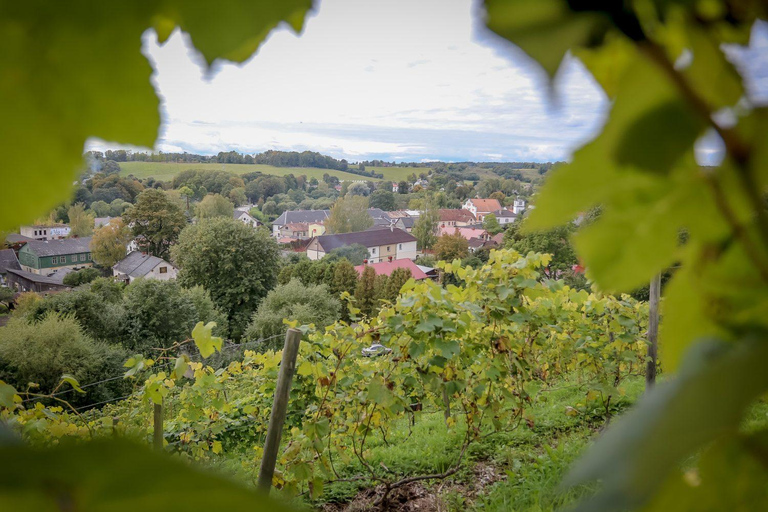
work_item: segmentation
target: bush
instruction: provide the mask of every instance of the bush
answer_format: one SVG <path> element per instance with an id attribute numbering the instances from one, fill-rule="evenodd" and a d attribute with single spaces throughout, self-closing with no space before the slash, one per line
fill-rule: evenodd
<path id="1" fill-rule="evenodd" d="M 128 356 L 124 349 L 95 341 L 87 335 L 73 317 L 49 312 L 41 321 L 32 324 L 21 318 L 12 318 L 4 329 L 0 329 L 0 378 L 20 390 L 26 390 L 28 383 L 37 383 L 40 387 L 36 392 L 49 393 L 57 386 L 63 373 L 72 374 L 82 385 L 121 374 L 123 363 Z M 74 405 L 94 403 L 120 396 L 126 393 L 128 384 L 120 378 L 108 383 L 90 388 L 86 394 L 69 393 L 64 397 Z"/>
<path id="2" fill-rule="evenodd" d="M 63 284 L 75 287 L 92 282 L 94 280 L 100 277 L 100 272 L 94 268 L 85 268 L 81 270 L 68 273 L 63 279 Z"/>
<path id="3" fill-rule="evenodd" d="M 313 323 L 320 329 L 333 323 L 339 319 L 341 306 L 339 300 L 331 296 L 326 285 L 306 285 L 297 279 L 292 279 L 288 284 L 278 286 L 268 294 L 254 315 L 246 331 L 245 337 L 250 341 L 283 333 L 286 329 L 283 319 L 296 320 L 301 325 Z M 278 339 L 267 346 L 282 346 L 282 340 Z"/>
<path id="4" fill-rule="evenodd" d="M 83 288 L 67 293 L 54 294 L 36 303 L 27 316 L 30 321 L 40 322 L 49 314 L 54 313 L 70 316 L 78 322 L 85 333 L 92 338 L 113 343 L 124 341 L 125 335 L 125 312 L 122 304 L 111 304 L 91 290 Z"/>

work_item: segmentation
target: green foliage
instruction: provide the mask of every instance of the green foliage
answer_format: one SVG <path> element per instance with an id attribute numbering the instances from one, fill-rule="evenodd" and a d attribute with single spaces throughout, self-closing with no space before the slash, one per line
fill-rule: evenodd
<path id="1" fill-rule="evenodd" d="M 417 245 L 419 250 L 430 249 L 434 246 L 437 241 L 436 229 L 439 221 L 439 212 L 429 201 L 415 222 L 412 231 L 413 236 L 417 239 Z"/>
<path id="2" fill-rule="evenodd" d="M 530 252 L 551 254 L 553 256 L 550 266 L 553 271 L 568 272 L 574 265 L 578 264 L 576 253 L 570 241 L 575 229 L 572 225 L 561 226 L 543 231 L 526 232 L 518 223 L 514 223 L 504 234 L 504 243 L 505 247 L 516 250 L 522 254 L 526 254 Z"/>
<path id="3" fill-rule="evenodd" d="M 120 219 L 112 219 L 109 225 L 103 226 L 99 228 L 94 232 L 90 245 L 93 260 L 99 265 L 107 268 L 111 268 L 126 256 L 126 248 L 131 238 L 131 229 Z"/>
<path id="4" fill-rule="evenodd" d="M 193 302 L 176 281 L 161 281 L 149 279 L 137 279 L 125 289 L 124 307 L 126 311 L 127 333 L 126 346 L 133 352 L 148 353 L 151 348 L 169 346 L 175 342 L 180 342 L 188 338 L 189 333 L 198 320 Z"/>
<path id="5" fill-rule="evenodd" d="M 284 321 L 295 321 L 300 325 L 314 324 L 319 330 L 339 320 L 341 307 L 339 300 L 331 295 L 326 285 L 307 285 L 294 278 L 289 283 L 278 286 L 269 292 L 256 311 L 244 335 L 247 340 L 255 340 L 281 334 L 287 330 Z M 262 348 L 281 347 L 284 340 L 277 338 Z"/>
<path id="6" fill-rule="evenodd" d="M 222 217 L 233 218 L 234 206 L 232 202 L 219 194 L 210 194 L 205 196 L 196 208 L 196 214 L 199 220 L 216 217 Z"/>
<path id="7" fill-rule="evenodd" d="M 371 208 L 378 208 L 385 211 L 394 211 L 397 207 L 394 195 L 390 190 L 384 189 L 377 189 L 370 196 L 369 204 Z"/>
<path id="8" fill-rule="evenodd" d="M 63 284 L 75 287 L 89 283 L 100 276 L 101 274 L 96 268 L 85 268 L 81 270 L 68 273 L 63 279 Z"/>
<path id="9" fill-rule="evenodd" d="M 458 233 L 454 234 L 445 234 L 439 237 L 434 247 L 435 255 L 438 260 L 451 262 L 453 260 L 466 258 L 469 254 L 469 250 L 468 241 Z"/>
<path id="10" fill-rule="evenodd" d="M 325 222 L 325 226 L 327 231 L 334 234 L 363 231 L 373 226 L 374 222 L 367 211 L 369 205 L 367 197 L 358 195 L 351 195 L 351 196 L 339 198 L 330 211 L 329 217 Z"/>
<path id="11" fill-rule="evenodd" d="M 354 294 L 355 300 L 355 305 L 363 315 L 370 316 L 378 311 L 378 296 L 376 284 L 376 275 L 375 270 L 371 267 L 366 265 L 357 283 Z"/>
<path id="12" fill-rule="evenodd" d="M 95 341 L 84 333 L 73 317 L 48 313 L 38 323 L 30 323 L 20 318 L 12 318 L 6 327 L 0 330 L 0 379 L 21 390 L 26 389 L 29 382 L 37 384 L 35 391 L 49 393 L 55 388 L 63 374 L 70 374 L 80 381 L 87 382 L 118 374 L 127 355 L 122 349 Z M 120 396 L 125 392 L 126 386 L 118 381 L 100 388 L 86 397 L 71 395 L 66 396 L 75 404 L 92 403 Z"/>
<path id="13" fill-rule="evenodd" d="M 186 220 L 181 208 L 168 197 L 162 190 L 148 189 L 137 196 L 136 204 L 128 210 L 123 217 L 125 224 L 131 226 L 132 234 L 141 250 L 162 258 L 167 258 L 171 247 L 178 238 L 182 230 L 186 225 Z"/>
<path id="14" fill-rule="evenodd" d="M 327 262 L 339 261 L 345 259 L 347 260 L 355 266 L 363 264 L 363 262 L 369 258 L 368 248 L 360 244 L 352 244 L 331 250 L 323 259 Z"/>
<path id="15" fill-rule="evenodd" d="M 230 218 L 205 219 L 198 224 L 185 229 L 172 251 L 173 259 L 180 268 L 178 279 L 185 287 L 200 285 L 210 293 L 211 298 L 218 309 L 227 315 L 230 336 L 238 338 L 242 335 L 253 313 L 262 299 L 276 285 L 279 268 L 279 250 L 275 241 L 266 230 L 256 230 Z"/>
<path id="16" fill-rule="evenodd" d="M 496 217 L 493 213 L 489 213 L 484 217 L 483 222 L 483 227 L 486 231 L 492 235 L 495 235 L 503 231 L 503 229 L 498 221 Z"/>
<path id="17" fill-rule="evenodd" d="M 69 220 L 69 225 L 71 229 L 70 236 L 77 237 L 85 237 L 89 236 L 93 233 L 94 223 L 94 218 L 93 213 L 85 210 L 85 205 L 81 203 L 77 203 L 70 207 L 67 212 Z"/>
<path id="18" fill-rule="evenodd" d="M 389 275 L 384 289 L 382 298 L 394 302 L 397 298 L 403 285 L 412 277 L 410 269 L 404 268 L 397 268 Z"/>

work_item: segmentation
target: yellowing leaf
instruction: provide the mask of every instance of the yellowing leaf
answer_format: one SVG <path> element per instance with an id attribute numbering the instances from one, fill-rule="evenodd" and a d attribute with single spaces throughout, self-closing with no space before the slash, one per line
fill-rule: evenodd
<path id="1" fill-rule="evenodd" d="M 198 322 L 192 332 L 192 337 L 199 350 L 202 357 L 206 358 L 213 354 L 216 350 L 220 351 L 223 343 L 222 337 L 212 337 L 212 329 L 216 326 L 216 322 L 210 322 L 204 326 L 203 322 Z"/>

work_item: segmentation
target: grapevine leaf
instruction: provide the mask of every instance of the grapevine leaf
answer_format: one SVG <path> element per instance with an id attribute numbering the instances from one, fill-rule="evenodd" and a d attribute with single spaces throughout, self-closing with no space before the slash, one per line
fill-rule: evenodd
<path id="1" fill-rule="evenodd" d="M 189 511 L 222 510 L 284 511 L 286 507 L 258 494 L 240 487 L 229 480 L 194 469 L 189 465 L 151 451 L 144 447 L 118 440 L 110 440 L 56 446 L 45 450 L 35 449 L 23 445 L 0 447 L 0 509 L 22 512 L 43 511 L 67 509 L 87 511 L 98 510 L 125 512 L 140 510 L 185 510 Z M 115 461 L 120 461 L 119 470 L 106 472 L 103 468 L 114 467 Z"/>
<path id="2" fill-rule="evenodd" d="M 76 392 L 80 393 L 85 394 L 85 391 L 81 389 L 78 381 L 75 377 L 70 374 L 62 374 L 61 381 L 66 383 L 70 385 Z"/>
<path id="3" fill-rule="evenodd" d="M 371 380 L 368 386 L 368 400 L 380 405 L 385 405 L 391 396 L 391 392 L 387 388 L 385 383 L 378 377 Z"/>
<path id="4" fill-rule="evenodd" d="M 735 344 L 730 344 L 715 340 L 696 344 L 688 354 L 676 378 L 658 385 L 643 397 L 634 409 L 616 423 L 576 465 L 566 480 L 566 485 L 574 485 L 597 479 L 602 479 L 603 489 L 596 497 L 583 503 L 578 510 L 624 510 L 642 505 L 656 492 L 680 461 L 722 434 L 737 432 L 745 407 L 768 388 L 768 372 L 764 372 L 764 362 L 768 355 L 768 344 L 761 339 L 752 338 Z"/>
<path id="5" fill-rule="evenodd" d="M 564 56 L 571 48 L 588 47 L 602 40 L 610 25 L 607 18 L 598 13 L 572 12 L 565 0 L 486 0 L 487 18 L 487 26 L 497 34 L 509 40 L 518 46 L 541 65 L 550 77 L 554 76 Z"/>
<path id="6" fill-rule="evenodd" d="M 223 342 L 222 338 L 212 336 L 212 331 L 216 324 L 214 321 L 204 325 L 203 322 L 198 322 L 192 332 L 192 336 L 196 345 L 198 348 L 202 357 L 206 358 L 213 354 L 217 350 L 221 350 Z"/>
<path id="7" fill-rule="evenodd" d="M 15 404 L 14 397 L 18 395 L 14 387 L 0 380 L 0 407 L 9 408 L 13 408 Z"/>
<path id="8" fill-rule="evenodd" d="M 311 0 L 289 0 L 278 2 L 240 0 L 218 4 L 200 0 L 189 2 L 168 0 L 159 2 L 126 2 L 95 4 L 88 2 L 57 3 L 35 1 L 4 4 L 0 27 L 3 38 L 3 50 L 0 54 L 0 102 L 3 106 L 3 122 L 0 128 L 0 146 L 10 178 L 4 181 L 4 200 L 0 202 L 0 231 L 14 229 L 66 201 L 83 165 L 82 152 L 86 140 L 91 137 L 140 146 L 154 146 L 160 122 L 158 99 L 150 82 L 151 66 L 140 50 L 142 34 L 153 25 L 164 40 L 177 25 L 188 32 L 208 63 L 218 57 L 242 61 L 250 56 L 273 27 L 285 19 L 298 31 Z"/>

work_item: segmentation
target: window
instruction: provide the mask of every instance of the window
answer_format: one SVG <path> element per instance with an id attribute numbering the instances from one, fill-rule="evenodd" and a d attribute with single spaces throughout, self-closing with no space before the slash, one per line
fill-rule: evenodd
<path id="1" fill-rule="evenodd" d="M 391 252 L 391 246 L 387 246 L 387 252 Z"/>
<path id="2" fill-rule="evenodd" d="M 87 255 L 87 259 L 89 262 L 92 258 L 90 253 L 88 253 Z"/>
<path id="3" fill-rule="evenodd" d="M 58 264 L 58 257 L 54 256 L 53 258 L 52 256 L 51 263 L 54 264 Z"/>
<path id="4" fill-rule="evenodd" d="M 403 249 L 402 243 L 401 245 L 400 243 L 398 249 L 401 250 Z"/>
<path id="5" fill-rule="evenodd" d="M 161 274 L 166 274 L 167 272 L 167 267 L 160 267 L 159 272 Z"/>
<path id="6" fill-rule="evenodd" d="M 376 248 L 372 248 L 371 250 L 371 254 L 374 255 L 376 254 Z"/>
<path id="7" fill-rule="evenodd" d="M 73 263 L 78 261 L 78 258 L 76 254 L 72 254 L 74 255 L 71 255 L 71 260 Z"/>
<path id="8" fill-rule="evenodd" d="M 79 260 L 81 261 L 85 261 L 86 259 L 86 255 L 84 254 L 80 254 L 79 256 Z"/>

